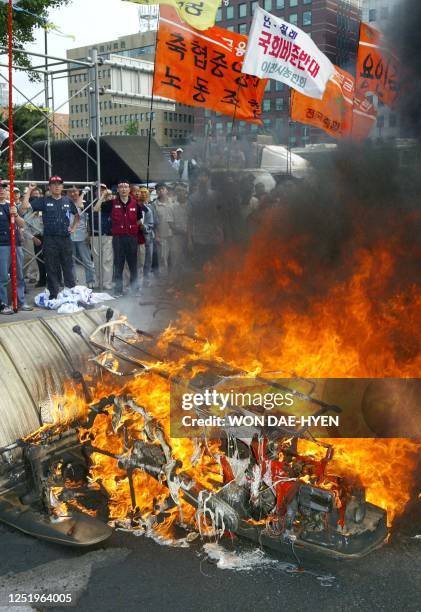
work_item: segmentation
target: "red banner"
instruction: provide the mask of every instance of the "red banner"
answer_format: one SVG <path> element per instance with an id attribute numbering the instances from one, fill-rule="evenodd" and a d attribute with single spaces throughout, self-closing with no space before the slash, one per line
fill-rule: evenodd
<path id="1" fill-rule="evenodd" d="M 367 138 L 376 120 L 376 109 L 367 99 L 355 94 L 355 81 L 352 75 L 336 66 L 336 74 L 329 80 L 322 100 L 314 99 L 294 91 L 291 92 L 291 119 L 320 128 L 336 139 L 349 138 L 359 141 Z"/>
<path id="2" fill-rule="evenodd" d="M 361 22 L 357 64 L 356 90 L 364 95 L 369 92 L 373 93 L 385 104 L 390 107 L 393 107 L 399 88 L 399 62 L 396 56 L 388 46 L 382 33 L 368 25 Z"/>
<path id="3" fill-rule="evenodd" d="M 161 13 L 156 56 L 154 86 L 154 95 L 166 97 L 187 105 L 198 106 L 233 116 L 238 120 L 261 124 L 261 103 L 267 81 L 241 73 L 247 41 L 247 37 L 215 26 L 203 32 L 194 29 L 179 21 L 173 9 L 161 7 Z"/>

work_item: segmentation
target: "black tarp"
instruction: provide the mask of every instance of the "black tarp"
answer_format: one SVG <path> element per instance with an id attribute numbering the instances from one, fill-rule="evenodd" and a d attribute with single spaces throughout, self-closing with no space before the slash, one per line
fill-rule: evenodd
<path id="1" fill-rule="evenodd" d="M 114 185 L 123 178 L 135 183 L 146 182 L 148 161 L 148 138 L 140 136 L 103 136 L 101 140 L 101 181 L 110 186 Z M 85 182 L 96 181 L 97 173 L 95 161 L 96 157 L 96 143 L 91 139 L 75 139 L 79 146 L 91 156 L 93 160 L 89 159 L 74 143 L 68 140 L 53 141 L 51 145 L 52 153 L 52 174 L 61 176 L 65 181 Z M 149 177 L 150 182 L 163 181 L 174 181 L 177 177 L 156 141 L 152 139 L 150 152 Z M 47 171 L 47 166 L 34 152 L 32 156 L 33 166 L 33 180 L 48 180 Z M 46 158 L 46 144 L 44 140 L 34 144 L 35 150 Z"/>

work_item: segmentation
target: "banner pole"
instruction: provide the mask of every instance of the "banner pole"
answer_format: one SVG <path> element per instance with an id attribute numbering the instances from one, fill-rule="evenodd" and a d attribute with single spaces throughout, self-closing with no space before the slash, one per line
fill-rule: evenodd
<path id="1" fill-rule="evenodd" d="M 147 171 L 146 184 L 149 189 L 150 173 L 150 157 L 151 149 L 152 127 L 153 108 L 154 100 L 154 85 L 155 77 L 156 61 L 158 41 L 159 31 L 160 13 L 158 8 L 157 28 L 156 35 L 155 50 L 154 63 L 153 74 L 151 95 L 150 114 L 149 122 L 148 139 L 147 164 Z"/>
<path id="2" fill-rule="evenodd" d="M 231 158 L 232 148 L 232 144 L 234 133 L 234 129 L 236 121 L 236 117 L 238 102 L 235 106 L 232 120 L 231 133 L 229 148 L 228 152 L 227 169 L 230 169 Z M 240 89 L 240 83 L 239 83 L 237 88 L 236 97 L 236 102 L 238 99 L 238 97 Z"/>
<path id="3" fill-rule="evenodd" d="M 9 0 L 8 11 L 8 58 L 9 62 L 8 69 L 9 83 L 8 116 L 9 122 L 8 126 L 9 130 L 9 186 L 10 210 L 14 207 L 15 202 L 14 197 L 14 141 L 13 118 L 13 23 L 13 0 Z M 14 312 L 18 312 L 17 287 L 16 245 L 15 229 L 16 227 L 15 219 L 15 215 L 10 214 L 10 234 L 11 266 L 12 296 L 12 305 Z"/>

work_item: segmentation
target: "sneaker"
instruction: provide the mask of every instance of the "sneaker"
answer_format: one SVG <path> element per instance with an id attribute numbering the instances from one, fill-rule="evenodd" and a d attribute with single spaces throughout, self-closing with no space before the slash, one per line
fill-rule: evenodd
<path id="1" fill-rule="evenodd" d="M 28 312 L 33 310 L 33 307 L 28 304 L 24 303 L 18 305 L 18 310 L 21 311 Z"/>
<path id="2" fill-rule="evenodd" d="M 3 315 L 12 315 L 14 311 L 8 305 L 4 304 L 3 303 L 0 307 L 0 314 Z"/>

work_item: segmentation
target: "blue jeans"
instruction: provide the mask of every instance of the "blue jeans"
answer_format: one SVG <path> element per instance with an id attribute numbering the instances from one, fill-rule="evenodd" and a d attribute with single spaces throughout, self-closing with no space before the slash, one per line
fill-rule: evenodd
<path id="1" fill-rule="evenodd" d="M 76 280 L 75 259 L 76 257 L 82 264 L 85 270 L 86 280 L 86 284 L 95 284 L 95 269 L 92 260 L 91 256 L 91 252 L 88 245 L 86 241 L 72 241 L 73 255 L 73 273 Z"/>
<path id="2" fill-rule="evenodd" d="M 11 266 L 11 246 L 0 246 L 0 301 L 4 304 L 8 304 L 8 297 L 7 288 L 9 281 L 9 273 Z M 23 263 L 24 257 L 22 247 L 16 247 L 16 260 L 17 282 L 17 291 L 19 304 L 23 304 L 25 300 L 24 294 L 25 290 L 23 270 Z"/>
<path id="3" fill-rule="evenodd" d="M 145 235 L 145 259 L 143 271 L 145 277 L 151 276 L 152 270 L 153 253 L 154 245 L 154 241 L 151 235 Z"/>

